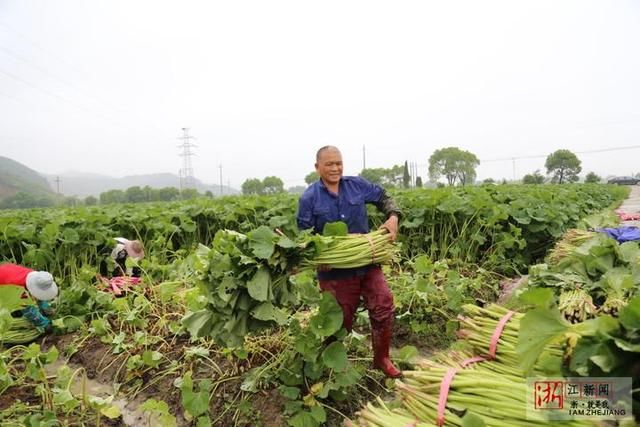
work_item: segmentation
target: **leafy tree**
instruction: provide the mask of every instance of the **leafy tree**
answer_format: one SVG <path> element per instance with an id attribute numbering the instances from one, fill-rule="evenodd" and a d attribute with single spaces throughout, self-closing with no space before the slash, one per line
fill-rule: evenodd
<path id="1" fill-rule="evenodd" d="M 63 205 L 69 207 L 75 207 L 79 204 L 79 200 L 77 197 L 73 196 L 67 196 L 69 197 L 64 197 L 64 199 L 62 201 Z"/>
<path id="2" fill-rule="evenodd" d="M 385 169 L 381 168 L 366 168 L 361 171 L 360 176 L 365 179 L 375 184 L 382 185 L 383 177 L 385 173 Z"/>
<path id="3" fill-rule="evenodd" d="M 361 171 L 360 176 L 375 184 L 377 184 L 386 187 L 398 187 L 402 185 L 404 167 L 401 165 L 396 165 L 391 168 L 366 168 Z"/>
<path id="4" fill-rule="evenodd" d="M 3 200 L 0 204 L 0 209 L 18 209 L 25 208 L 48 207 L 52 206 L 56 203 L 53 198 L 48 196 L 42 196 L 24 192 L 17 192 L 16 194 Z"/>
<path id="5" fill-rule="evenodd" d="M 208 198 L 212 199 L 214 197 L 212 192 L 209 190 L 208 189 L 205 193 L 205 197 Z"/>
<path id="6" fill-rule="evenodd" d="M 418 176 L 416 178 L 416 184 L 415 184 L 417 188 L 419 188 L 423 187 L 422 177 Z"/>
<path id="7" fill-rule="evenodd" d="M 264 178 L 263 182 L 264 194 L 271 194 L 280 193 L 284 192 L 284 185 L 283 181 L 279 178 L 275 176 L 269 176 Z"/>
<path id="8" fill-rule="evenodd" d="M 449 147 L 437 150 L 429 157 L 429 175 L 432 180 L 436 180 L 443 176 L 446 178 L 448 185 L 454 185 L 457 183 L 464 185 L 468 183 L 472 183 L 475 179 L 476 174 L 475 169 L 480 163 L 477 157 L 472 153 L 460 149 L 456 147 Z"/>
<path id="9" fill-rule="evenodd" d="M 289 187 L 287 190 L 288 193 L 297 194 L 303 194 L 307 187 L 303 186 L 292 186 L 294 187 Z"/>
<path id="10" fill-rule="evenodd" d="M 180 194 L 180 198 L 183 200 L 189 200 L 194 199 L 199 197 L 199 193 L 196 189 L 190 188 L 186 188 L 188 189 L 183 189 Z"/>
<path id="11" fill-rule="evenodd" d="M 320 176 L 319 175 L 316 171 L 313 171 L 305 176 L 305 182 L 309 185 L 319 180 Z"/>
<path id="12" fill-rule="evenodd" d="M 162 201 L 171 201 L 178 200 L 180 196 L 180 192 L 178 188 L 172 187 L 163 187 L 165 188 L 158 189 L 157 192 L 157 200 Z"/>
<path id="13" fill-rule="evenodd" d="M 410 176 L 408 167 L 408 163 L 406 160 L 404 164 L 403 179 L 403 187 L 405 188 L 409 188 L 411 180 L 411 176 Z"/>
<path id="14" fill-rule="evenodd" d="M 125 193 L 121 190 L 110 190 L 100 194 L 100 204 L 125 203 Z"/>
<path id="15" fill-rule="evenodd" d="M 601 177 L 594 173 L 595 172 L 590 172 L 586 175 L 585 180 L 585 182 L 588 183 L 598 183 L 601 181 Z"/>
<path id="16" fill-rule="evenodd" d="M 532 174 L 528 174 L 523 177 L 522 182 L 524 184 L 543 184 L 545 179 L 544 176 L 540 174 L 539 170 L 537 170 Z"/>
<path id="17" fill-rule="evenodd" d="M 257 194 L 259 195 L 264 194 L 264 186 L 262 181 L 256 178 L 251 178 L 253 179 L 248 179 L 242 184 L 241 188 L 244 195 Z"/>
<path id="18" fill-rule="evenodd" d="M 126 188 L 125 193 L 125 201 L 129 203 L 137 203 L 147 201 L 147 195 L 141 187 L 137 186 Z"/>
<path id="19" fill-rule="evenodd" d="M 99 200 L 95 197 L 90 195 L 91 196 L 87 196 L 84 200 L 84 204 L 87 206 L 92 206 L 97 205 L 98 201 Z"/>
<path id="20" fill-rule="evenodd" d="M 487 178 L 483 180 L 483 184 L 495 184 L 495 180 L 491 178 Z"/>
<path id="21" fill-rule="evenodd" d="M 556 151 L 548 156 L 546 160 L 545 165 L 548 174 L 552 174 L 552 182 L 561 184 L 564 182 L 574 182 L 579 179 L 578 174 L 582 171 L 581 162 L 573 152 L 565 149 L 561 149 Z"/>

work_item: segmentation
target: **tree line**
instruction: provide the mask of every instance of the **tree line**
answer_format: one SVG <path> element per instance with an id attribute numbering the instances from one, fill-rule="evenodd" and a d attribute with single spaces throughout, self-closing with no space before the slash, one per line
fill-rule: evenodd
<path id="1" fill-rule="evenodd" d="M 156 189 L 149 186 L 133 186 L 124 190 L 116 189 L 103 192 L 97 197 L 93 196 L 88 196 L 84 198 L 80 198 L 75 196 L 49 195 L 37 195 L 24 192 L 19 192 L 14 195 L 3 200 L 0 204 L 0 209 L 43 208 L 47 207 L 64 206 L 68 207 L 101 205 L 119 203 L 133 203 L 186 200 L 204 197 L 209 198 L 213 198 L 212 192 L 208 191 L 201 193 L 194 189 L 183 189 L 181 192 L 178 188 L 172 187 L 167 187 Z"/>
<path id="2" fill-rule="evenodd" d="M 433 186 L 446 185 L 439 181 L 444 180 L 448 186 L 475 184 L 476 180 L 476 168 L 480 165 L 480 161 L 475 154 L 456 147 L 447 147 L 433 151 L 428 162 L 429 185 Z M 522 184 L 563 183 L 577 182 L 582 169 L 581 162 L 575 154 L 568 150 L 560 149 L 548 155 L 545 162 L 546 176 L 541 174 L 539 170 L 524 176 L 522 180 Z M 403 165 L 395 165 L 390 168 L 364 168 L 359 175 L 371 182 L 387 188 L 408 188 L 412 186 L 423 187 L 422 177 L 418 176 L 412 184 L 407 161 Z M 270 176 L 261 180 L 257 178 L 247 179 L 242 185 L 242 194 L 271 194 L 285 191 L 282 181 L 278 177 Z M 319 179 L 317 172 L 313 171 L 305 176 L 305 182 L 308 186 Z M 585 182 L 590 183 L 600 182 L 601 178 L 593 172 L 589 172 L 585 178 Z M 483 183 L 494 183 L 494 179 L 485 179 Z M 297 186 L 295 192 L 302 191 Z"/>

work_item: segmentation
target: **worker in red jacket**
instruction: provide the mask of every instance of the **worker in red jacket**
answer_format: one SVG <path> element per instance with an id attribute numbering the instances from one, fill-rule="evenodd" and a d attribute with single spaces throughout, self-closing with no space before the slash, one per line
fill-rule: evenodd
<path id="1" fill-rule="evenodd" d="M 23 309 L 21 314 L 30 321 L 37 327 L 47 330 L 51 329 L 51 322 L 48 317 L 52 313 L 48 302 L 55 298 L 58 294 L 58 288 L 51 274 L 44 271 L 36 271 L 19 265 L 6 263 L 8 264 L 0 264 L 0 286 L 7 285 L 11 285 L 24 288 L 28 294 L 36 300 L 38 306 L 30 305 Z"/>

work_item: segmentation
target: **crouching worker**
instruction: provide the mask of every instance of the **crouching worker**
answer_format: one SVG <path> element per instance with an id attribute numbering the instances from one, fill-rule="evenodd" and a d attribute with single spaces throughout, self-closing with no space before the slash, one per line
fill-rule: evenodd
<path id="1" fill-rule="evenodd" d="M 117 243 L 112 252 L 111 255 L 116 264 L 113 272 L 112 277 L 127 276 L 135 277 L 139 278 L 141 275 L 141 269 L 135 265 L 127 265 L 127 261 L 129 257 L 133 260 L 137 262 L 143 259 L 145 255 L 142 243 L 138 240 L 130 240 L 120 237 L 115 238 Z"/>
<path id="2" fill-rule="evenodd" d="M 25 289 L 27 294 L 36 300 L 36 305 L 29 305 L 23 309 L 12 315 L 22 315 L 38 328 L 48 332 L 51 330 L 52 326 L 49 318 L 53 313 L 48 301 L 53 300 L 58 294 L 58 288 L 51 274 L 44 271 L 36 271 L 22 266 L 6 263 L 8 264 L 0 264 L 0 286 L 7 285 L 11 285 L 21 287 Z"/>

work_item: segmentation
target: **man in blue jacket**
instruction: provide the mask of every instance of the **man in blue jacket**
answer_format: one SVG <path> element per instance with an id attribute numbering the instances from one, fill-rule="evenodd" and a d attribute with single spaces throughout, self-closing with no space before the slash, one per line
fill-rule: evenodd
<path id="1" fill-rule="evenodd" d="M 373 204 L 386 215 L 386 222 L 381 226 L 388 230 L 391 239 L 395 240 L 397 234 L 400 211 L 384 189 L 360 177 L 343 176 L 343 163 L 340 151 L 335 146 L 324 146 L 317 151 L 315 167 L 320 177 L 318 181 L 309 186 L 299 200 L 297 219 L 299 229 L 311 229 L 320 234 L 325 224 L 330 222 L 341 221 L 347 224 L 349 233 L 369 233 L 369 228 L 366 207 L 367 202 Z M 374 367 L 380 369 L 389 377 L 396 378 L 401 376 L 401 372 L 394 366 L 389 357 L 389 352 L 395 308 L 390 290 L 379 265 L 373 264 L 364 267 L 343 269 L 330 269 L 322 268 L 318 270 L 318 278 L 321 289 L 332 293 L 343 310 L 343 325 L 350 332 L 352 328 L 354 316 L 362 298 L 368 310 L 372 332 L 372 343 L 374 354 Z"/>

